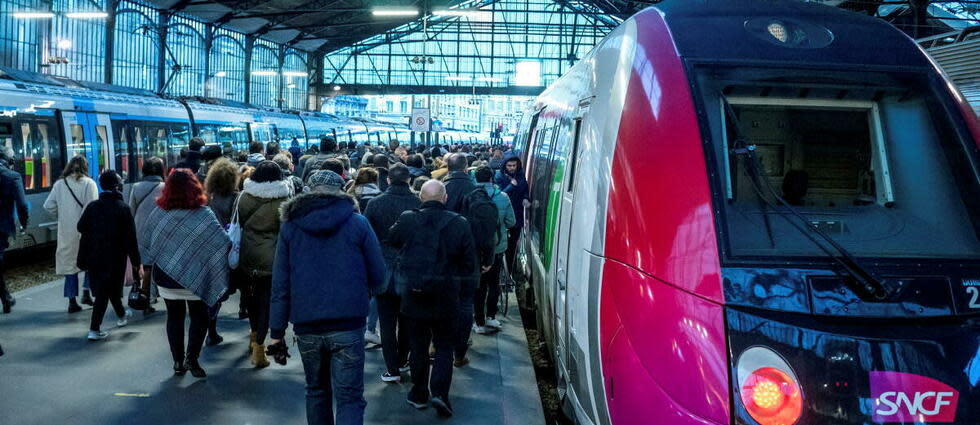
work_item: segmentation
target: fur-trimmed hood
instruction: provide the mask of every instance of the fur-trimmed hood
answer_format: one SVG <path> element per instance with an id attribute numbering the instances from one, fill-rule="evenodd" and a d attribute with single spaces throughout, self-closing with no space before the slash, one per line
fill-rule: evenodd
<path id="1" fill-rule="evenodd" d="M 282 223 L 294 223 L 305 232 L 318 235 L 328 235 L 336 232 L 338 228 L 348 221 L 357 210 L 357 205 L 353 197 L 345 193 L 338 193 L 308 192 L 300 195 L 282 204 L 280 211 L 280 218 Z"/>
<path id="2" fill-rule="evenodd" d="M 294 192 L 294 187 L 290 180 L 286 179 L 277 181 L 264 182 L 258 183 L 250 179 L 246 179 L 243 186 L 243 192 L 258 198 L 269 199 L 277 199 L 292 196 Z"/>

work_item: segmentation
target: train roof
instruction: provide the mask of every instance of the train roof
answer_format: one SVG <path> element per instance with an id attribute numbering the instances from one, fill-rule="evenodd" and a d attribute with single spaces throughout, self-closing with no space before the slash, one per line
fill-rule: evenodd
<path id="1" fill-rule="evenodd" d="M 842 10 L 832 6 L 791 0 L 667 0 L 652 8 L 661 13 L 672 34 L 678 53 L 686 59 L 722 62 L 778 62 L 783 63 L 836 65 L 862 67 L 930 67 L 928 60 L 906 35 L 880 19 Z M 656 13 L 650 9 L 643 13 Z"/>

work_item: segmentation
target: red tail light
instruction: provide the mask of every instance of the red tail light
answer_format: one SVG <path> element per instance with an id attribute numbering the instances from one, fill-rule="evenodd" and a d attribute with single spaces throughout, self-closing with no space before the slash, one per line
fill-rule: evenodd
<path id="1" fill-rule="evenodd" d="M 752 372 L 746 380 L 741 389 L 741 401 L 751 416 L 761 425 L 792 425 L 798 420 L 802 413 L 802 396 L 799 386 L 795 380 L 786 373 L 772 367 L 765 367 Z"/>
<path id="2" fill-rule="evenodd" d="M 783 358 L 770 349 L 763 347 L 752 347 L 744 352 L 737 361 L 738 390 L 742 404 L 751 417 L 760 425 L 794 425 L 800 418 L 803 411 L 803 395 L 795 374 Z"/>

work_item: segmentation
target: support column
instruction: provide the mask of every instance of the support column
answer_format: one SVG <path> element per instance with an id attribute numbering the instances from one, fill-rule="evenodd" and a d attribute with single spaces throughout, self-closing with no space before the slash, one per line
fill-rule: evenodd
<path id="1" fill-rule="evenodd" d="M 168 67 L 167 66 L 167 45 L 168 31 L 171 15 L 167 13 L 160 13 L 158 23 L 158 30 L 157 32 L 159 36 L 158 45 L 158 63 L 159 65 L 157 75 L 157 92 L 162 94 L 166 84 Z"/>
<path id="2" fill-rule="evenodd" d="M 251 79 L 252 61 L 255 42 L 255 38 L 247 35 L 245 45 L 244 72 L 244 102 L 249 103 L 251 99 Z"/>
<path id="3" fill-rule="evenodd" d="M 310 54 L 307 64 L 308 79 L 307 100 L 306 109 L 313 111 L 320 111 L 322 100 L 320 93 L 326 91 L 322 89 L 325 85 L 324 76 L 324 71 L 325 53 L 319 50 Z"/>
<path id="4" fill-rule="evenodd" d="M 113 84 L 114 77 L 113 73 L 114 51 L 114 39 L 116 24 L 116 19 L 118 0 L 105 0 L 105 8 L 108 15 L 105 22 L 105 42 L 104 65 L 104 82 L 107 84 Z"/>
<path id="5" fill-rule="evenodd" d="M 204 50 L 204 79 L 203 96 L 207 97 L 211 97 L 211 89 L 210 87 L 213 82 L 213 73 L 211 63 L 211 55 L 213 47 L 214 35 L 214 25 L 208 23 L 205 27 Z"/>
<path id="6" fill-rule="evenodd" d="M 284 86 L 286 81 L 284 74 L 283 76 L 286 48 L 280 45 L 278 55 L 278 65 L 277 76 L 278 80 L 277 95 L 277 100 L 276 102 L 277 108 L 282 109 L 284 104 L 284 96 L 285 90 Z"/>

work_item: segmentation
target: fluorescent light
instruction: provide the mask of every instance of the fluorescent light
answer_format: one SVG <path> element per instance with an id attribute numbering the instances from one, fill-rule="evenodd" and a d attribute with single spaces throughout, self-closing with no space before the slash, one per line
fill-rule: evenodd
<path id="1" fill-rule="evenodd" d="M 448 76 L 444 79 L 451 81 L 468 81 L 472 79 L 468 76 Z"/>
<path id="2" fill-rule="evenodd" d="M 503 79 L 496 77 L 479 77 L 475 80 L 483 82 L 501 82 L 504 80 Z"/>
<path id="3" fill-rule="evenodd" d="M 109 15 L 105 12 L 70 12 L 65 14 L 66 17 L 76 19 L 104 19 Z"/>
<path id="4" fill-rule="evenodd" d="M 51 12 L 13 12 L 13 17 L 20 19 L 34 19 L 53 18 L 55 15 Z"/>
<path id="5" fill-rule="evenodd" d="M 288 83 L 286 87 L 290 89 L 293 89 L 297 87 L 298 86 L 294 83 Z"/>
<path id="6" fill-rule="evenodd" d="M 417 16 L 420 12 L 416 9 L 374 9 L 371 13 L 375 16 Z"/>
<path id="7" fill-rule="evenodd" d="M 72 46 L 72 42 L 69 40 L 65 39 L 61 39 L 57 41 L 56 46 L 58 49 L 65 50 L 70 49 Z"/>
<path id="8" fill-rule="evenodd" d="M 432 12 L 432 16 L 444 16 L 465 17 L 472 20 L 483 21 L 492 21 L 492 11 L 481 10 L 477 9 L 444 9 L 442 10 L 436 10 Z"/>
<path id="9" fill-rule="evenodd" d="M 306 77 L 308 76 L 307 72 L 293 71 L 285 71 L 281 74 L 284 76 L 293 77 Z"/>
<path id="10" fill-rule="evenodd" d="M 225 77 L 227 76 L 227 72 L 225 71 L 218 71 L 213 74 L 214 77 Z"/>
<path id="11" fill-rule="evenodd" d="M 251 71 L 251 75 L 256 76 L 275 76 L 279 74 L 275 71 Z"/>
<path id="12" fill-rule="evenodd" d="M 341 90 L 341 86 L 337 85 L 334 85 L 333 88 L 334 91 L 339 91 Z"/>

